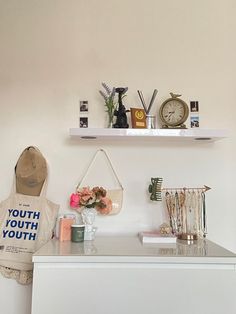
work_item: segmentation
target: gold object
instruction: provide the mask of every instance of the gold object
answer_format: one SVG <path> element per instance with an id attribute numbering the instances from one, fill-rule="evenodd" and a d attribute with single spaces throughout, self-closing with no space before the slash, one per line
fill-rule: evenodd
<path id="1" fill-rule="evenodd" d="M 165 235 L 170 235 L 172 231 L 171 232 L 171 228 L 169 224 L 165 223 L 161 224 L 159 228 L 160 232 L 160 234 Z"/>
<path id="2" fill-rule="evenodd" d="M 177 237 L 178 239 L 183 240 L 190 241 L 194 241 L 198 239 L 198 238 L 197 234 L 185 233 L 181 233 L 183 234 L 179 234 Z"/>
<path id="3" fill-rule="evenodd" d="M 130 108 L 131 116 L 132 128 L 146 128 L 146 115 L 144 109 L 136 108 Z"/>
<path id="4" fill-rule="evenodd" d="M 179 187 L 163 188 L 160 190 L 165 191 L 179 191 L 184 190 L 182 191 L 198 190 L 204 192 L 206 192 L 212 189 L 208 186 L 204 185 L 203 187 Z"/>
<path id="5" fill-rule="evenodd" d="M 161 119 L 163 123 L 162 128 L 186 128 L 186 125 L 184 124 L 187 119 L 189 115 L 189 109 L 187 104 L 183 100 L 179 98 L 181 95 L 170 93 L 171 97 L 164 101 L 161 106 L 159 112 L 160 119 Z"/>

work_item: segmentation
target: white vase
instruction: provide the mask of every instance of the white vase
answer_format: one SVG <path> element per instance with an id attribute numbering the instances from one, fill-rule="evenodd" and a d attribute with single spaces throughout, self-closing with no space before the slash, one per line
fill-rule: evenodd
<path id="1" fill-rule="evenodd" d="M 94 240 L 96 231 L 97 229 L 98 228 L 94 227 L 94 222 L 96 217 L 97 211 L 93 208 L 86 208 L 86 207 L 81 211 L 82 220 L 85 226 L 84 240 Z"/>

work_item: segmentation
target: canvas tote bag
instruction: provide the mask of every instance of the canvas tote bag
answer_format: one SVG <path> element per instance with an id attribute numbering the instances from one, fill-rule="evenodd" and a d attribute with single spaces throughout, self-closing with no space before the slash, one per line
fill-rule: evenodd
<path id="1" fill-rule="evenodd" d="M 47 178 L 45 181 L 39 196 L 32 196 L 16 193 L 15 176 L 14 179 L 13 186 L 9 197 L 0 203 L 0 266 L 22 271 L 28 271 L 33 269 L 32 258 L 32 254 L 52 238 L 53 231 L 58 213 L 59 206 L 46 199 L 46 192 Z"/>
<path id="2" fill-rule="evenodd" d="M 113 215 L 117 214 L 121 211 L 122 207 L 123 199 L 123 187 L 115 171 L 110 159 L 108 155 L 104 149 L 98 149 L 94 155 L 84 175 L 81 180 L 77 186 L 77 190 L 78 189 L 84 186 L 81 184 L 83 183 L 86 177 L 94 163 L 98 154 L 101 153 L 104 155 L 116 180 L 117 184 L 117 188 L 110 189 L 106 189 L 107 193 L 107 197 L 111 199 L 112 203 L 112 209 L 110 213 L 107 215 Z"/>

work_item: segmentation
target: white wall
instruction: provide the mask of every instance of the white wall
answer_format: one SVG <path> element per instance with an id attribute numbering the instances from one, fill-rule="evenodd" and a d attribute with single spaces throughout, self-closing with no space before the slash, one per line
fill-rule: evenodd
<path id="1" fill-rule="evenodd" d="M 208 227 L 208 238 L 236 252 L 236 214 L 234 200 L 236 143 L 235 138 L 235 77 L 236 69 L 235 52 L 236 6 L 234 0 L 176 1 L 97 0 L 12 0 L 6 1 L 0 0 L 0 135 L 1 151 L 0 174 L 0 199 L 6 198 L 10 192 L 14 166 L 22 150 L 29 145 L 37 145 L 48 160 L 50 171 L 48 198 L 60 204 L 62 212 L 68 211 L 68 199 L 97 148 L 104 147 L 109 154 L 125 189 L 123 210 L 117 217 L 97 218 L 99 233 L 134 233 L 161 224 L 165 204 L 149 202 L 146 190 L 151 176 L 163 176 L 165 186 L 197 186 L 208 185 L 213 188 L 207 195 Z M 125 102 L 126 108 L 140 106 L 136 89 L 142 89 L 146 98 L 150 97 L 155 87 L 159 90 L 154 112 L 156 113 L 162 101 L 168 97 L 169 91 L 181 93 L 186 101 L 198 100 L 200 104 L 200 124 L 202 128 L 229 128 L 230 138 L 213 144 L 175 144 L 146 142 L 73 142 L 69 137 L 68 129 L 79 125 L 78 112 L 79 100 L 90 100 L 89 127 L 104 127 L 106 123 L 103 101 L 98 93 L 102 80 L 113 86 L 128 86 L 129 90 Z M 8 279 L 0 278 L 0 292 L 1 314 L 30 314 L 30 287 L 22 287 Z M 104 176 L 100 169 L 96 171 L 97 178 Z"/>

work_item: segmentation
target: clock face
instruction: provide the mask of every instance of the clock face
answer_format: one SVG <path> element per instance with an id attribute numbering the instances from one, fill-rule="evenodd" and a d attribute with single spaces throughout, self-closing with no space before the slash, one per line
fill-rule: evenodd
<path id="1" fill-rule="evenodd" d="M 186 120 L 188 116 L 188 107 L 182 100 L 178 99 L 170 99 L 165 101 L 162 105 L 160 109 L 160 116 L 163 122 L 168 126 L 178 126 L 184 123 Z"/>

